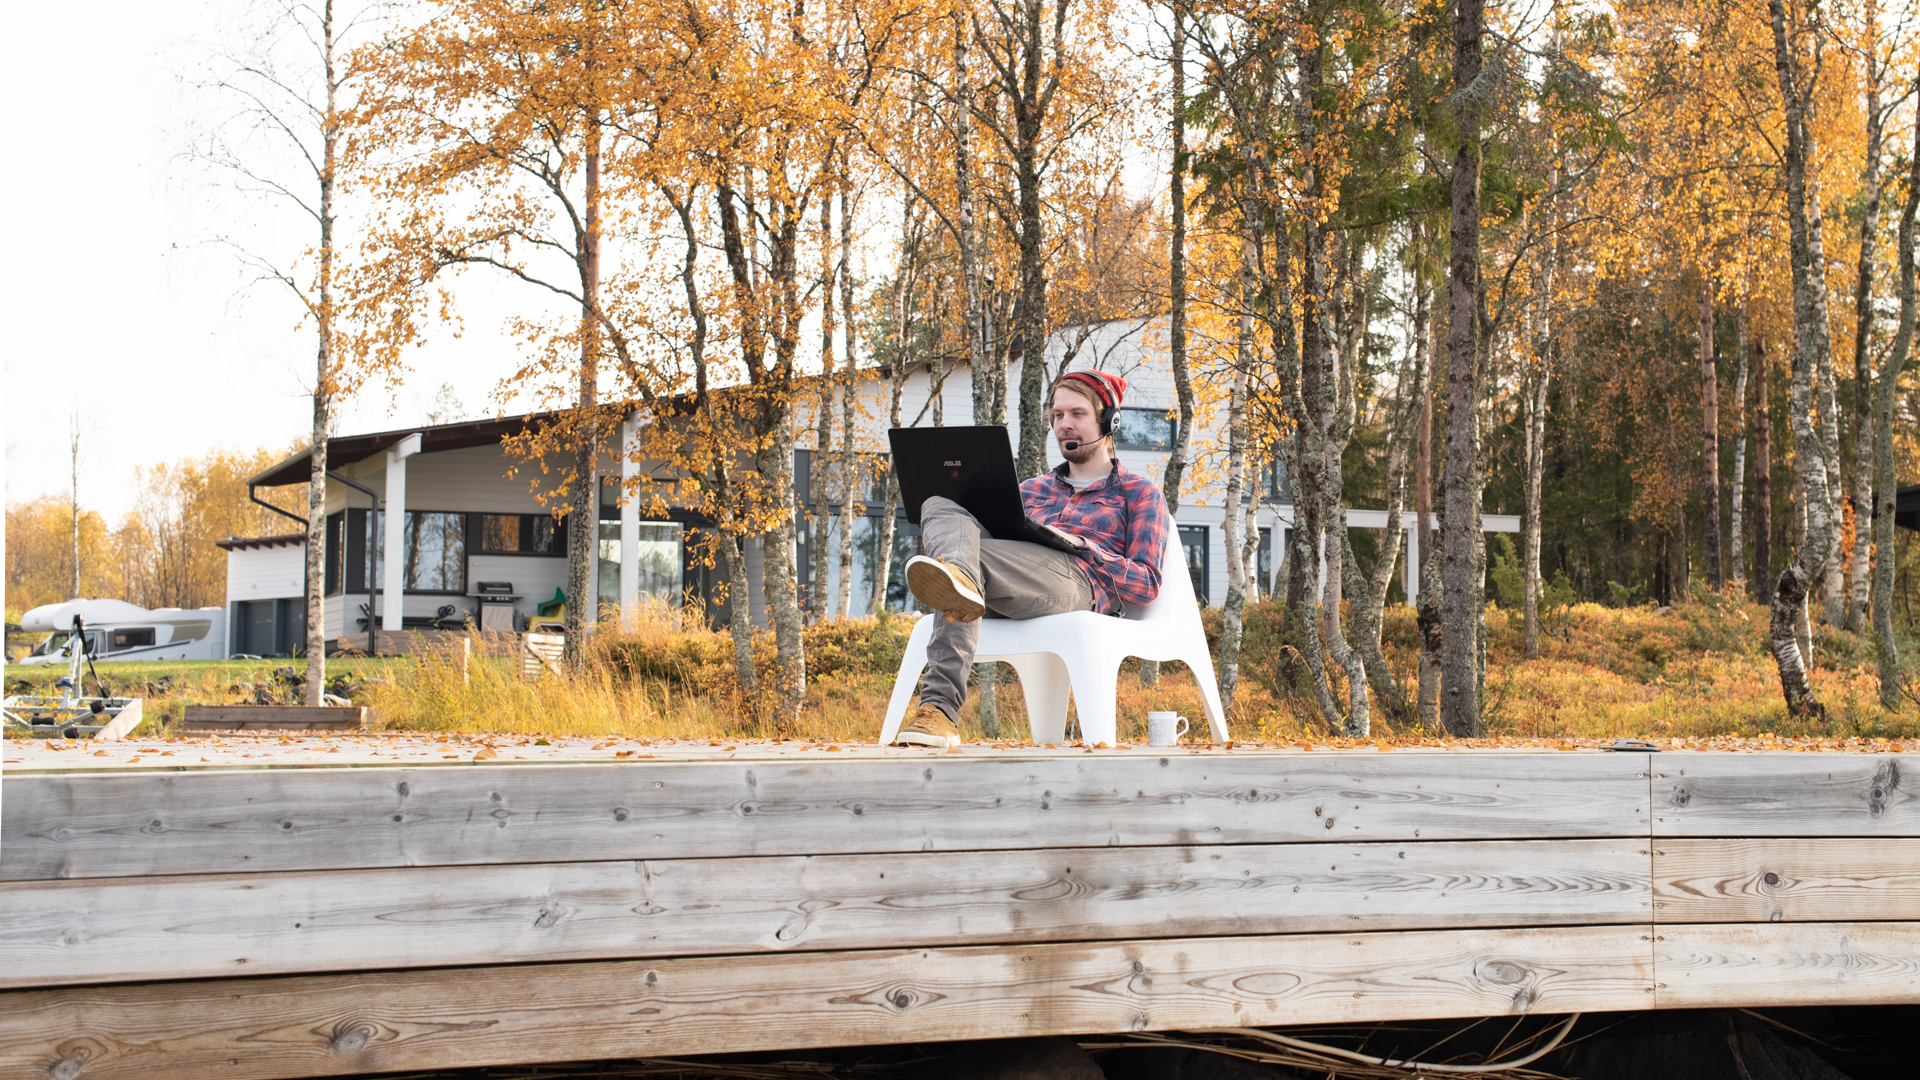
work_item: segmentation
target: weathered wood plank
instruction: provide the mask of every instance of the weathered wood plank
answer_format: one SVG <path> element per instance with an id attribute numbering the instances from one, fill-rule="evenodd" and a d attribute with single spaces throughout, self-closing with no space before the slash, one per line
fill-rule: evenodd
<path id="1" fill-rule="evenodd" d="M 187 705 L 181 722 L 186 730 L 271 730 L 294 729 L 323 730 L 357 730 L 364 727 L 367 709 L 363 706 L 221 706 Z"/>
<path id="2" fill-rule="evenodd" d="M 1920 839 L 1797 838 L 1758 840 L 1689 840 L 1668 838 L 1654 844 L 1655 920 L 1674 923 L 1816 921 L 1920 920 Z"/>
<path id="3" fill-rule="evenodd" d="M 135 698 L 127 702 L 113 720 L 92 736 L 95 742 L 112 742 L 121 741 L 130 736 L 143 720 L 143 699 Z"/>
<path id="4" fill-rule="evenodd" d="M 1803 753 L 1753 754 L 1688 754 L 1654 755 L 1653 802 L 1654 834 L 1660 836 L 1727 837 L 1742 836 L 1920 836 L 1920 777 L 1902 755 Z"/>
<path id="5" fill-rule="evenodd" d="M 15 775 L 8 778 L 0 834 L 0 881 L 399 866 L 903 851 L 1300 842 L 1624 837 L 1647 835 L 1647 766 L 1643 757 L 1599 754 L 1463 754 L 961 757 L 915 754 L 882 760 L 830 761 L 754 760 L 609 764 Z"/>
<path id="6" fill-rule="evenodd" d="M 1487 926 L 1647 923 L 1651 899 L 1646 840 L 1597 840 L 1069 849 L 391 869 L 320 873 L 209 875 L 18 884 L 0 890 L 0 988 L 356 970 L 816 950 Z"/>
<path id="7" fill-rule="evenodd" d="M 1920 1000 L 1920 922 L 1883 922 L 1875 923 L 1781 923 L 1662 926 L 1656 933 L 1657 1006 L 1664 1008 L 1749 1007 L 1773 1005 L 1831 1005 L 1910 1004 Z"/>
<path id="8" fill-rule="evenodd" d="M 0 995 L 0 1076 L 59 1076 L 73 1080 L 250 1080 L 541 1061 L 1078 1033 L 1641 1008 L 1651 999 L 1651 946 L 1642 927 L 1587 928 L 1321 935 L 844 953 L 478 968 L 29 991 Z"/>

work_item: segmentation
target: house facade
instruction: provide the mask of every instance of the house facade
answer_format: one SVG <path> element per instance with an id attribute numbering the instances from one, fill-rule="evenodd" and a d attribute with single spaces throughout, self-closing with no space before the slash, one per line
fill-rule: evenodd
<path id="1" fill-rule="evenodd" d="M 365 634 L 471 622 L 487 630 L 519 630 L 537 624 L 566 596 L 565 521 L 557 516 L 551 481 L 572 467 L 570 457 L 532 463 L 512 453 L 502 441 L 545 421 L 530 415 L 343 436 L 330 440 L 324 589 L 327 640 L 365 649 Z M 728 610 L 713 588 L 720 571 L 699 565 L 701 530 L 711 524 L 690 511 L 647 515 L 625 484 L 656 464 L 625 450 L 636 443 L 638 418 L 631 418 L 602 444 L 603 473 L 591 591 L 599 618 L 635 616 L 643 603 L 702 604 L 712 625 L 724 625 Z M 1159 480 L 1176 437 L 1176 397 L 1162 322 L 1126 321 L 1062 335 L 1048 352 L 1051 371 L 1072 351 L 1069 368 L 1101 368 L 1128 379 L 1129 393 L 1116 422 L 1117 454 L 1126 469 Z M 287 535 L 223 541 L 228 554 L 229 640 L 235 653 L 287 654 L 303 640 L 303 537 L 290 523 Z M 869 614 L 879 560 L 890 562 L 888 608 L 906 609 L 903 564 L 917 549 L 917 530 L 899 513 L 891 552 L 878 551 L 885 494 L 875 465 L 885 454 L 892 372 L 874 367 L 858 374 L 856 450 L 863 465 L 854 517 L 852 614 Z M 1201 603 L 1223 602 L 1227 587 L 1221 475 L 1215 451 L 1221 423 L 1203 416 L 1176 520 L 1180 544 Z M 800 520 L 796 563 L 803 591 L 831 599 L 839 592 L 838 488 L 820 507 L 813 500 L 812 472 L 823 463 L 811 444 L 818 397 L 803 393 L 796 415 L 795 499 Z M 945 371 L 917 364 L 903 376 L 903 426 L 971 423 L 971 373 L 963 364 Z M 1270 582 L 1293 519 L 1280 479 L 1271 471 L 1260 479 L 1259 574 Z M 258 496 L 271 504 L 274 488 L 307 482 L 309 457 L 300 451 L 252 479 Z M 754 536 L 744 545 L 755 623 L 765 625 L 762 540 Z M 813 516 L 825 511 L 828 573 L 824 581 L 812 581 Z M 1352 510 L 1349 526 L 1387 528 L 1385 511 Z M 1484 515 L 1489 531 L 1518 531 L 1515 516 Z M 1396 524 L 1408 532 L 1403 562 L 1417 535 L 1410 511 Z M 1009 432 L 1020 429 L 1018 401 L 1008 400 Z M 1020 381 L 1018 361 L 1007 376 L 1011 399 Z M 1417 578 L 1404 577 L 1406 596 L 1417 597 Z M 1062 460 L 1049 438 L 1048 466 Z"/>

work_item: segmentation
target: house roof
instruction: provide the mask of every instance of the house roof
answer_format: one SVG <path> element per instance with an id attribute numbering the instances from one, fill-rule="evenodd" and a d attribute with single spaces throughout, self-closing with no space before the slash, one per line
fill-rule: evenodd
<path id="1" fill-rule="evenodd" d="M 515 416 L 438 425 L 414 426 L 394 430 L 349 436 L 335 436 L 328 441 L 328 457 L 331 462 L 349 463 L 362 460 L 412 434 L 421 435 L 421 452 L 435 452 L 498 444 L 503 437 L 521 432 L 549 421 L 555 413 L 537 413 Z M 251 485 L 269 487 L 305 483 L 310 479 L 310 448 L 303 448 L 248 480 Z"/>
<path id="2" fill-rule="evenodd" d="M 233 537 L 214 541 L 215 546 L 224 550 L 242 550 L 261 549 L 285 546 L 297 546 L 305 544 L 306 536 L 302 533 L 296 533 L 251 538 Z"/>

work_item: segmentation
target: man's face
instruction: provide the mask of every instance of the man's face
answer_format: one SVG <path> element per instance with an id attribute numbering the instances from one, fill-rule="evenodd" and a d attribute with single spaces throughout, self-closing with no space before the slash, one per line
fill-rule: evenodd
<path id="1" fill-rule="evenodd" d="M 1064 457 L 1073 464 L 1084 464 L 1094 457 L 1101 437 L 1098 410 L 1088 397 L 1068 388 L 1063 387 L 1056 390 L 1051 408 L 1051 424 L 1054 435 Z M 1080 445 L 1071 450 L 1066 449 L 1065 443 L 1076 440 Z"/>

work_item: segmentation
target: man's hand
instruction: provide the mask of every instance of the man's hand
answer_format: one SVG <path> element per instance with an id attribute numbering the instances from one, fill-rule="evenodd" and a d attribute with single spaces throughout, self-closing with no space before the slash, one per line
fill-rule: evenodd
<path id="1" fill-rule="evenodd" d="M 1041 523 L 1049 532 L 1063 540 L 1077 550 L 1087 550 L 1089 545 L 1083 538 L 1060 529 L 1050 524 Z"/>

